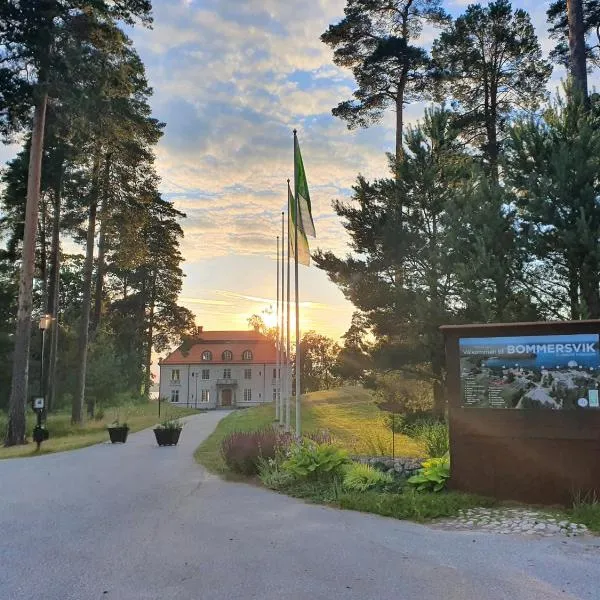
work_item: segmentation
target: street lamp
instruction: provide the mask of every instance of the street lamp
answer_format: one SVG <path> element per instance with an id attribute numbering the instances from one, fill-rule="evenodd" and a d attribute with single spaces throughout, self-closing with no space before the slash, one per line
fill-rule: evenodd
<path id="1" fill-rule="evenodd" d="M 50 327 L 53 320 L 52 315 L 49 314 L 45 314 L 40 318 L 39 327 L 42 333 L 41 348 L 41 361 L 40 384 L 40 396 L 44 398 L 44 407 L 45 405 L 45 391 L 44 375 L 45 353 L 45 336 L 46 330 Z"/>
<path id="2" fill-rule="evenodd" d="M 37 415 L 37 424 L 34 428 L 33 434 L 33 438 L 37 445 L 37 449 L 39 452 L 41 442 L 47 440 L 49 436 L 48 432 L 42 425 L 42 416 L 46 411 L 44 376 L 45 333 L 50 326 L 53 320 L 52 315 L 46 314 L 41 317 L 39 324 L 39 328 L 42 334 L 41 345 L 40 376 L 40 397 L 33 399 L 33 408 Z"/>

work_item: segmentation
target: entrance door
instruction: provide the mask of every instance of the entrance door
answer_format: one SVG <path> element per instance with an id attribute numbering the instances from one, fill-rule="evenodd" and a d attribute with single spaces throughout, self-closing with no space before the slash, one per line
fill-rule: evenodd
<path id="1" fill-rule="evenodd" d="M 221 406 L 224 407 L 230 407 L 232 404 L 232 390 L 230 389 L 223 389 L 221 393 Z"/>

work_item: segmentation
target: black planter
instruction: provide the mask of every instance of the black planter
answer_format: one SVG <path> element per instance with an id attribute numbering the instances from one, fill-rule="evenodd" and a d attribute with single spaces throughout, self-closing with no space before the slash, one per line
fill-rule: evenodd
<path id="1" fill-rule="evenodd" d="M 128 435 L 129 428 L 126 426 L 120 426 L 116 427 L 108 427 L 109 436 L 112 443 L 125 443 Z"/>
<path id="2" fill-rule="evenodd" d="M 172 446 L 177 445 L 181 432 L 181 428 L 175 429 L 168 429 L 156 428 L 152 431 L 154 431 L 157 442 L 159 446 Z"/>

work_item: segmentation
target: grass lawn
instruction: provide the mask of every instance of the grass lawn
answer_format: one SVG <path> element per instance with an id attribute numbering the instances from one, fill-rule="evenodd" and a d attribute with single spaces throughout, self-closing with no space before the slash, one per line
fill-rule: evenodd
<path id="1" fill-rule="evenodd" d="M 197 410 L 170 406 L 161 411 L 161 419 L 158 418 L 158 407 L 156 401 L 147 403 L 127 405 L 119 408 L 106 409 L 104 419 L 87 421 L 82 427 L 71 425 L 70 420 L 71 416 L 70 411 L 60 412 L 49 415 L 46 426 L 50 434 L 50 439 L 42 443 L 40 452 L 36 452 L 36 445 L 33 441 L 23 446 L 16 446 L 5 448 L 0 446 L 0 459 L 31 456 L 75 449 L 106 441 L 109 439 L 106 426 L 112 423 L 118 415 L 121 422 L 127 422 L 131 433 L 150 427 L 165 418 L 165 410 L 168 411 L 168 416 L 173 418 L 196 414 Z M 36 422 L 36 417 L 29 408 L 27 414 L 27 430 L 29 437 Z M 5 430 L 5 423 L 2 419 L 0 426 L 3 435 Z"/>
<path id="2" fill-rule="evenodd" d="M 302 396 L 302 425 L 304 433 L 326 430 L 332 434 L 338 444 L 354 454 L 391 456 L 392 446 L 391 431 L 383 424 L 383 413 L 375 406 L 371 393 L 355 386 L 312 393 Z M 274 423 L 274 404 L 266 405 L 234 412 L 221 421 L 215 430 L 195 452 L 195 457 L 197 461 L 211 471 L 223 475 L 227 475 L 227 469 L 220 454 L 220 446 L 223 439 L 230 433 L 236 431 L 251 431 L 270 426 Z M 395 448 L 397 456 L 424 456 L 423 450 L 418 443 L 406 436 L 396 434 Z M 291 424 L 295 424 L 295 410 L 292 402 Z"/>

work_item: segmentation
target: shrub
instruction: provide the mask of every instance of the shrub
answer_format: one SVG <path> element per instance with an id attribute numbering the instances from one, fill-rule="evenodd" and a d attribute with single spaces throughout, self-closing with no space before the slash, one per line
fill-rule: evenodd
<path id="1" fill-rule="evenodd" d="M 339 472 L 342 466 L 349 462 L 348 455 L 346 451 L 329 444 L 319 444 L 306 439 L 301 442 L 290 447 L 287 458 L 282 465 L 283 470 L 291 474 L 296 478 L 316 478 L 333 475 Z"/>
<path id="2" fill-rule="evenodd" d="M 444 489 L 450 476 L 450 460 L 448 455 L 440 458 L 432 458 L 423 463 L 423 468 L 419 470 L 418 474 L 414 475 L 407 480 L 409 484 L 414 485 L 417 491 L 426 491 L 439 492 Z"/>
<path id="3" fill-rule="evenodd" d="M 275 431 L 270 429 L 266 429 L 252 432 L 233 432 L 222 441 L 221 448 L 221 453 L 224 461 L 229 469 L 237 473 L 248 475 L 253 475 L 259 472 L 260 459 L 275 459 L 279 446 L 279 437 Z"/>
<path id="4" fill-rule="evenodd" d="M 292 475 L 282 469 L 280 463 L 275 459 L 271 459 L 259 458 L 258 463 L 258 470 L 261 481 L 265 487 L 276 490 L 279 490 L 283 488 L 294 480 Z"/>
<path id="5" fill-rule="evenodd" d="M 371 489 L 388 485 L 393 483 L 394 479 L 390 474 L 382 472 L 367 464 L 354 463 L 346 469 L 343 481 L 343 484 L 346 489 L 352 491 L 365 491 Z"/>
<path id="6" fill-rule="evenodd" d="M 449 433 L 448 426 L 445 422 L 435 421 L 420 421 L 413 425 L 410 435 L 419 441 L 423 443 L 428 456 L 434 458 L 440 458 L 445 456 L 449 451 Z"/>

